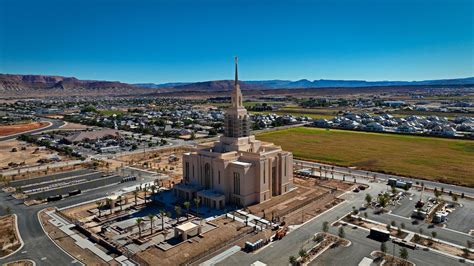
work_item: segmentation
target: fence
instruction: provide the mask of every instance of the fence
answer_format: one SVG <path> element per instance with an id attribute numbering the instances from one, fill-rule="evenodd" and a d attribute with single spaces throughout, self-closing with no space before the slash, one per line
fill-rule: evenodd
<path id="1" fill-rule="evenodd" d="M 320 199 L 325 196 L 329 194 L 331 194 L 332 193 L 328 191 L 314 198 L 306 200 L 295 206 L 289 209 L 285 210 L 281 212 L 276 215 L 278 217 L 284 216 L 297 210 L 303 207 L 304 206 L 309 204 L 315 201 Z"/>

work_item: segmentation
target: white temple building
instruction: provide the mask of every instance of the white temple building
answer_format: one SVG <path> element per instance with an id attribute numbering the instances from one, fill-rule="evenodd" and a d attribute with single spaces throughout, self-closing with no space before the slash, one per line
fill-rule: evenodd
<path id="1" fill-rule="evenodd" d="M 198 196 L 202 204 L 211 208 L 222 209 L 226 204 L 242 206 L 247 206 L 265 201 L 288 192 L 292 184 L 293 168 L 293 154 L 282 150 L 280 146 L 256 140 L 254 135 L 250 133 L 251 123 L 250 118 L 242 103 L 242 95 L 238 81 L 237 57 L 235 60 L 235 82 L 231 97 L 231 104 L 226 113 L 224 126 L 225 130 L 219 141 L 202 144 L 197 146 L 194 151 L 183 154 L 183 179 L 181 183 L 175 185 L 173 189 L 176 196 L 183 200 L 189 201 Z"/>

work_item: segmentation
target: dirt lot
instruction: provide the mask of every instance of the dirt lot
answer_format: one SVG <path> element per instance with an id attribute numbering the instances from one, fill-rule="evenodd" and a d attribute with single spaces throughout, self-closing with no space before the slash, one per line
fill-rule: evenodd
<path id="1" fill-rule="evenodd" d="M 323 181 L 324 185 L 332 187 L 337 187 L 338 191 L 330 194 L 330 189 L 325 188 L 315 185 L 316 182 L 321 183 L 321 181 L 317 181 L 314 179 L 310 179 L 294 178 L 295 189 L 286 194 L 271 199 L 271 200 L 255 205 L 248 208 L 252 213 L 263 217 L 263 210 L 265 210 L 265 219 L 272 219 L 272 211 L 274 217 L 283 216 L 280 218 L 284 219 L 287 224 L 299 224 L 310 219 L 316 215 L 333 206 L 343 200 L 337 199 L 337 197 L 345 191 L 351 188 L 351 184 L 341 182 L 336 180 L 329 181 Z M 291 214 L 298 214 L 296 215 L 289 215 Z"/>
<path id="2" fill-rule="evenodd" d="M 19 248 L 21 244 L 15 227 L 16 220 L 15 216 L 12 215 L 0 216 L 0 242 L 1 244 L 0 257 L 6 256 Z"/>
<path id="3" fill-rule="evenodd" d="M 0 128 L 0 136 L 5 136 L 19 133 L 44 127 L 48 125 L 50 123 L 42 122 L 34 122 L 30 123 L 27 123 L 11 125 L 1 125 Z"/>
<path id="4" fill-rule="evenodd" d="M 195 237 L 192 239 L 192 243 L 186 242 L 181 244 L 177 247 L 165 251 L 153 246 L 142 252 L 137 253 L 136 256 L 142 259 L 142 260 L 150 265 L 178 265 L 187 261 L 191 258 L 195 257 L 201 254 L 206 253 L 215 248 L 232 239 L 241 233 L 254 230 L 248 227 L 242 228 L 243 224 L 236 221 L 232 222 L 230 218 L 220 218 L 212 222 L 219 226 L 217 228 L 207 233 L 203 234 L 203 237 Z"/>
<path id="5" fill-rule="evenodd" d="M 71 237 L 67 237 L 67 235 L 47 221 L 51 218 L 43 211 L 40 214 L 40 220 L 43 225 L 45 230 L 48 234 L 55 242 L 78 260 L 87 265 L 119 265 L 117 264 L 112 264 L 114 261 L 111 263 L 107 263 L 101 259 L 89 250 L 80 248 L 74 241 Z"/>
<path id="6" fill-rule="evenodd" d="M 24 166 L 34 165 L 38 163 L 36 162 L 41 159 L 47 159 L 53 157 L 59 157 L 62 161 L 66 157 L 59 156 L 58 153 L 47 149 L 40 150 L 36 150 L 38 146 L 26 143 L 21 141 L 15 140 L 8 140 L 10 141 L 0 142 L 0 169 L 8 167 L 8 164 L 12 162 L 19 164 L 24 164 Z M 13 147 L 17 149 L 17 152 L 12 152 Z"/>
<path id="7" fill-rule="evenodd" d="M 118 158 L 118 161 L 124 163 L 137 167 L 150 170 L 155 170 L 166 174 L 170 176 L 175 182 L 179 182 L 182 178 L 182 154 L 191 150 L 191 147 L 180 147 L 178 148 L 170 148 L 154 151 L 146 152 L 145 154 L 141 153 L 137 153 L 129 155 L 122 156 Z"/>

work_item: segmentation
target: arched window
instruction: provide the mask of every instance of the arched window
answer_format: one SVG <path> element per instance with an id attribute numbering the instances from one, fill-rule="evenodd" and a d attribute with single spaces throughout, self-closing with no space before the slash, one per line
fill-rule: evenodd
<path id="1" fill-rule="evenodd" d="M 210 164 L 208 163 L 206 163 L 204 169 L 204 177 L 205 181 L 204 183 L 205 189 L 210 189 L 211 187 L 211 173 Z"/>

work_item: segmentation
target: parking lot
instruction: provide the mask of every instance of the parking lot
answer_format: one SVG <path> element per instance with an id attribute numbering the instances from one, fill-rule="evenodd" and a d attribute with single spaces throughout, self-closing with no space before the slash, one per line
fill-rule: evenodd
<path id="1" fill-rule="evenodd" d="M 80 191 L 88 190 L 118 183 L 122 180 L 122 176 L 112 175 L 114 176 L 101 177 L 92 180 L 59 187 L 39 192 L 28 194 L 30 198 L 35 199 L 45 199 L 51 196 L 62 195 L 68 194 L 69 192 L 77 190 L 82 190 Z"/>
<path id="2" fill-rule="evenodd" d="M 407 218 L 410 218 L 415 208 L 416 201 L 420 198 L 415 198 L 414 196 L 410 195 L 405 195 L 407 196 L 403 196 L 400 200 L 399 199 L 396 206 L 392 208 L 392 214 L 400 216 Z"/>
<path id="3" fill-rule="evenodd" d="M 29 200 L 44 200 L 49 197 L 61 195 L 64 196 L 72 192 L 80 193 L 79 190 L 84 191 L 102 187 L 119 183 L 122 181 L 123 177 L 115 174 L 106 174 L 106 173 L 89 169 L 78 169 L 80 170 L 75 170 L 28 179 L 15 181 L 11 182 L 11 186 L 15 188 L 17 192 L 21 192 L 29 198 Z"/>
<path id="4" fill-rule="evenodd" d="M 448 221 L 446 225 L 447 228 L 459 231 L 465 233 L 469 233 L 473 228 L 472 220 L 473 222 L 474 220 L 474 208 L 473 204 L 461 204 L 461 206 L 457 206 L 453 212 L 449 214 L 448 219 Z"/>
<path id="5" fill-rule="evenodd" d="M 50 182 L 54 180 L 58 180 L 75 176 L 87 174 L 92 173 L 94 173 L 94 171 L 89 169 L 79 169 L 79 170 L 57 173 L 58 174 L 47 175 L 39 177 L 21 180 L 15 181 L 10 182 L 10 186 L 15 187 L 21 187 L 29 185 Z"/>

